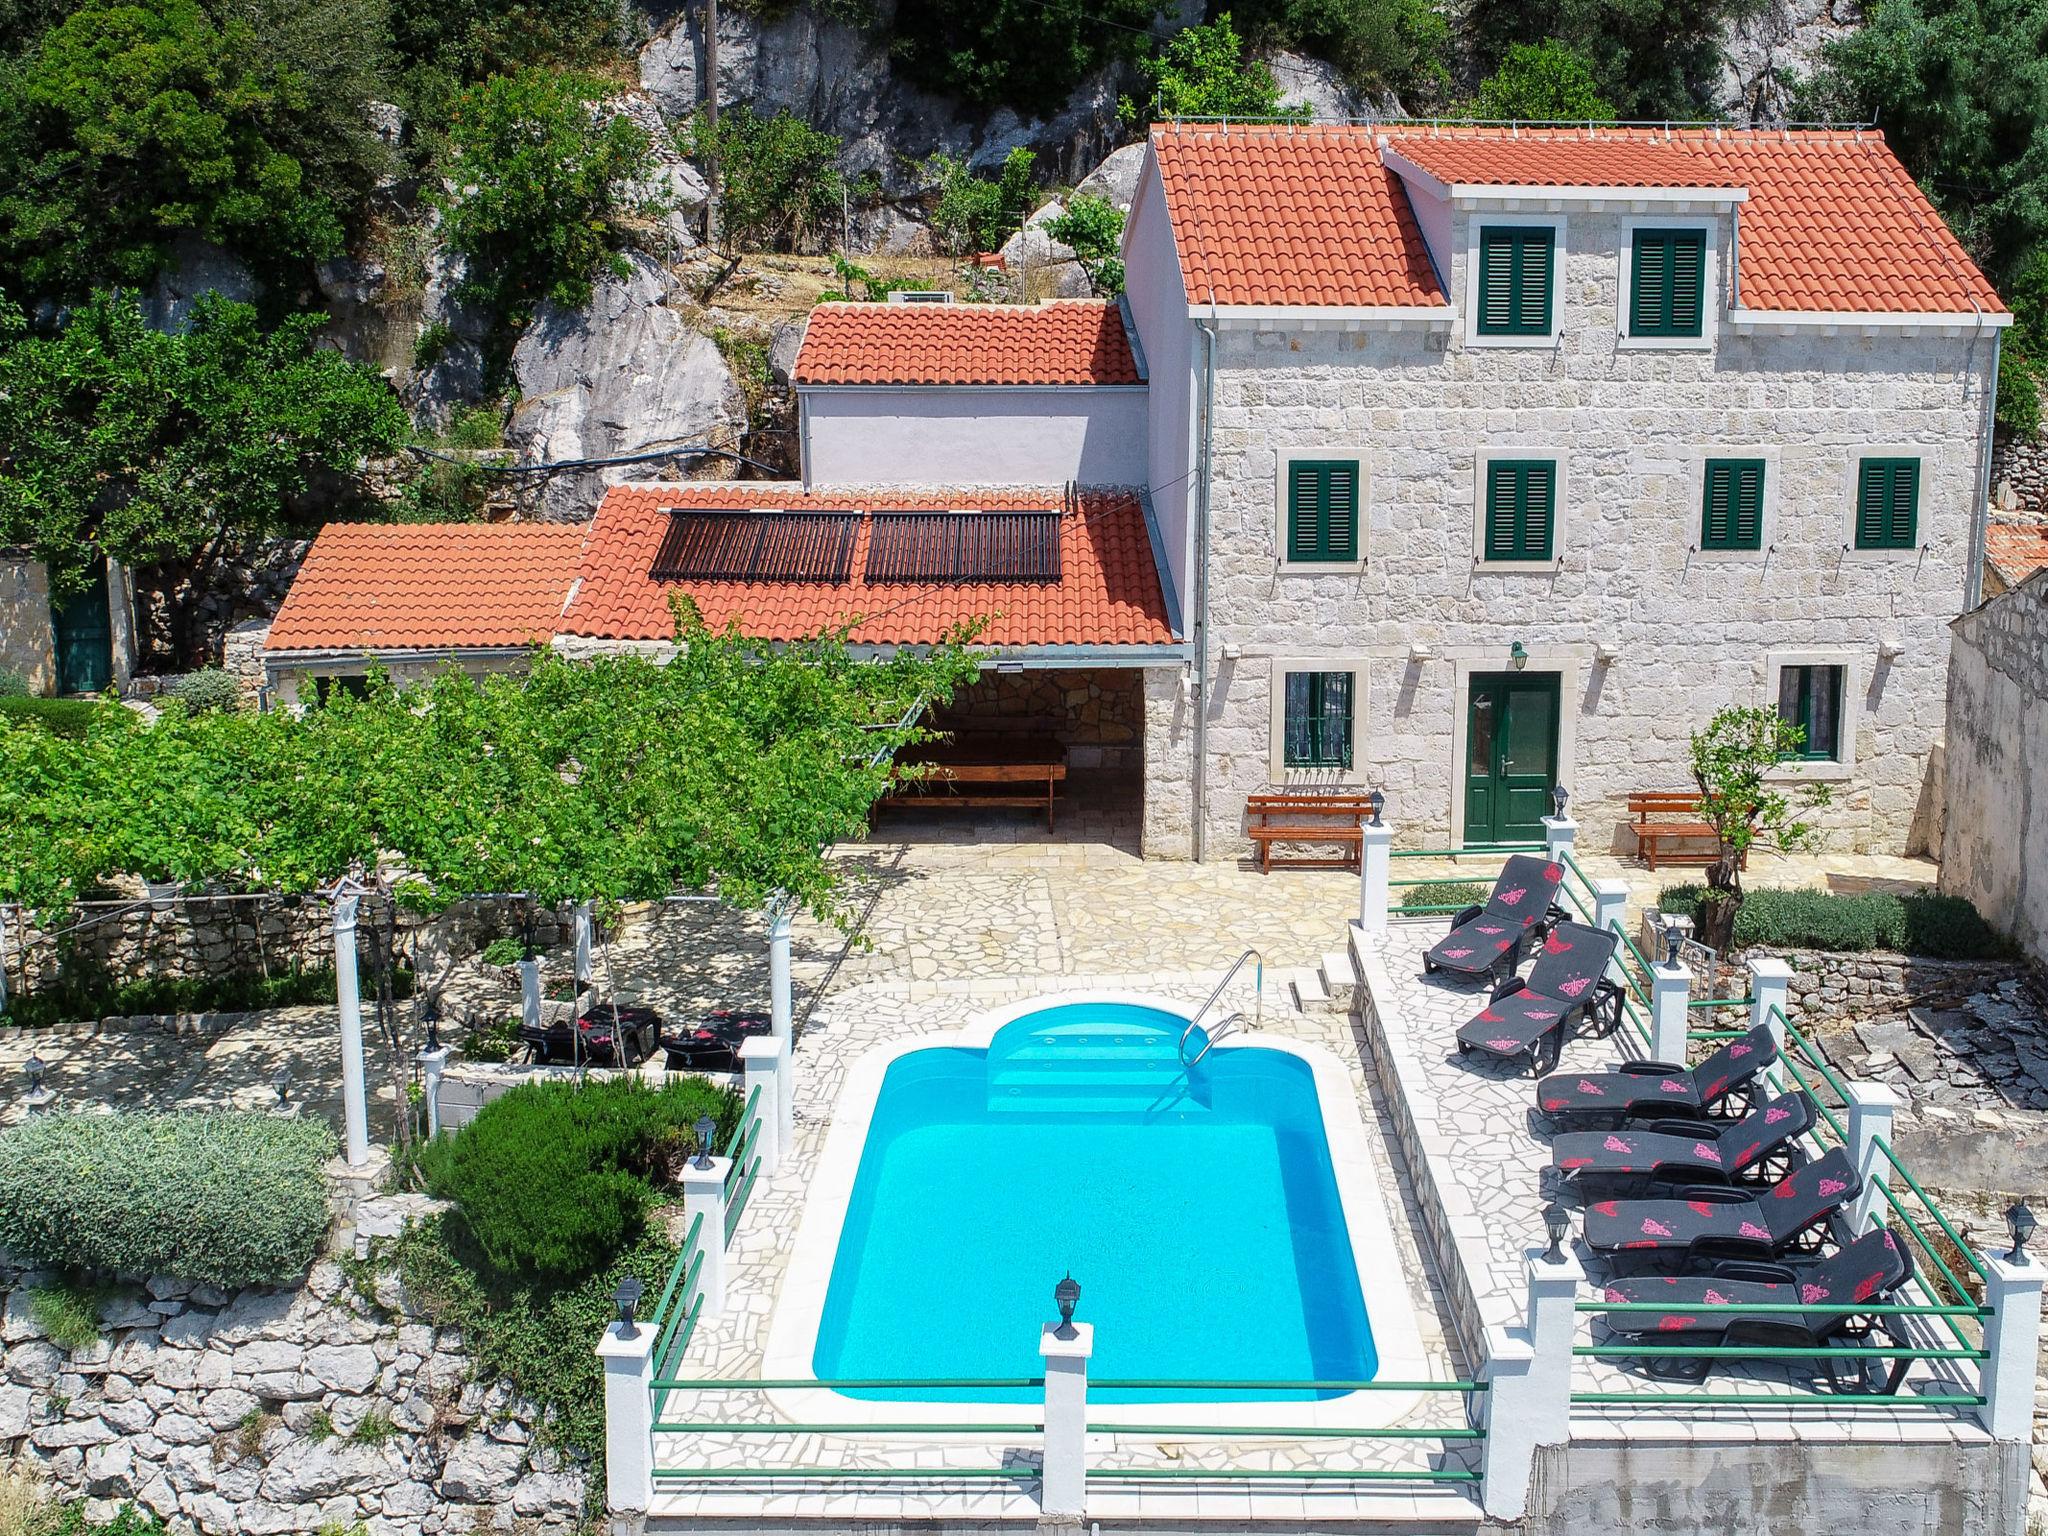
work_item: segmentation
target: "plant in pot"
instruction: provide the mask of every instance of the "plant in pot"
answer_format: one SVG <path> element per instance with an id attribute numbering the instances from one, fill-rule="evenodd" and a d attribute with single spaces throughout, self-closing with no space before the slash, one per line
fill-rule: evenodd
<path id="1" fill-rule="evenodd" d="M 1828 805 L 1831 793 L 1827 784 L 1793 776 L 1806 739 L 1806 730 L 1769 706 L 1737 706 L 1721 709 L 1691 740 L 1691 768 L 1700 793 L 1699 810 L 1717 841 L 1716 857 L 1708 869 L 1696 920 L 1696 936 L 1719 955 L 1727 955 L 1744 897 L 1741 870 L 1752 847 L 1789 853 L 1809 844 L 1817 830 L 1798 813 Z"/>

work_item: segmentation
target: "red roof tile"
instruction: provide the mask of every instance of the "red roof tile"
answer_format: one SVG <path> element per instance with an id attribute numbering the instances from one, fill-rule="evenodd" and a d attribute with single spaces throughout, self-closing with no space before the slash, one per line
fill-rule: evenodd
<path id="1" fill-rule="evenodd" d="M 791 375 L 800 385 L 1131 385 L 1141 381 L 1118 304 L 1101 301 L 1068 301 L 1034 305 L 830 303 L 814 307 Z"/>
<path id="2" fill-rule="evenodd" d="M 1382 142 L 1452 184 L 1744 187 L 1739 254 L 1741 305 L 1752 311 L 1969 314 L 2004 311 L 1996 294 L 1877 133 L 1819 130 L 1502 129 L 1457 126 L 1433 131 L 1346 126 L 1232 127 L 1186 125 L 1152 130 L 1183 269 L 1195 301 L 1225 304 L 1389 305 L 1443 302 L 1434 289 L 1416 220 L 1380 163 Z"/>
<path id="3" fill-rule="evenodd" d="M 432 649 L 545 643 L 553 635 L 577 565 L 587 526 L 537 523 L 410 525 L 333 523 L 321 529 L 271 627 L 265 646 L 270 651 L 325 649 L 357 650 Z"/>
<path id="4" fill-rule="evenodd" d="M 1064 504 L 1060 491 L 857 492 L 807 493 L 793 485 L 708 484 L 612 487 L 599 509 L 580 568 L 576 599 L 559 626 L 565 634 L 617 640 L 665 640 L 673 634 L 667 592 L 685 590 L 714 627 L 734 621 L 749 634 L 771 639 L 801 639 L 855 620 L 851 639 L 872 644 L 933 644 L 963 620 L 989 618 L 981 643 L 1007 646 L 1161 644 L 1173 641 L 1140 502 L 1128 492 L 1085 492 L 1063 523 L 1062 574 L 1059 583 L 866 584 L 864 574 L 870 523 L 858 525 L 850 578 L 843 583 L 772 581 L 655 582 L 648 574 L 672 507 L 828 511 L 1057 509 Z"/>
<path id="5" fill-rule="evenodd" d="M 2037 570 L 2048 565 L 2048 526 L 1993 521 L 1987 528 L 1987 556 L 2008 586 L 2016 586 Z"/>

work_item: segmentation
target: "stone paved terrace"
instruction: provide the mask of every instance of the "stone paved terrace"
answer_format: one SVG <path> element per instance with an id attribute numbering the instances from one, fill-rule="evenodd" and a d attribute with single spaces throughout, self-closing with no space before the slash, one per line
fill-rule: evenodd
<path id="1" fill-rule="evenodd" d="M 1356 932 L 1362 1026 L 1411 1166 L 1422 1164 L 1422 1208 L 1439 1257 L 1444 1258 L 1457 1327 L 1471 1340 L 1485 1327 L 1519 1326 L 1525 1322 L 1525 1251 L 1543 1241 L 1542 1209 L 1551 1196 L 1549 1142 L 1533 1113 L 1535 1083 L 1525 1072 L 1458 1055 L 1454 1033 L 1484 1003 L 1485 988 L 1442 974 L 1424 975 L 1421 957 L 1448 926 L 1436 920 L 1394 922 L 1383 936 Z M 1844 1434 L 1841 1407 L 1815 1391 L 1810 1374 L 1792 1369 L 1724 1361 L 1716 1365 L 1707 1390 L 1783 1395 L 1788 1410 L 1739 1408 L 1665 1410 L 1588 1404 L 1575 1410 L 1574 1433 L 1621 1429 L 1634 1438 Z M 1983 1432 L 1957 1408 L 1858 1406 L 1854 1418 L 1856 1437 L 1984 1441 Z M 1575 1393 L 1685 1393 L 1686 1385 L 1649 1378 L 1634 1362 L 1582 1359 L 1575 1361 Z M 1574 1038 L 1564 1048 L 1559 1071 L 1593 1071 L 1641 1054 L 1626 1022 L 1612 1039 Z M 1974 1362 L 1915 1363 L 1904 1392 L 1976 1393 Z M 1938 1319 L 1901 1320 L 1914 1343 L 1926 1347 L 1955 1347 Z M 1606 1343 L 1590 1316 L 1579 1316 L 1578 1344 Z M 1594 1285 L 1606 1274 L 1604 1262 L 1574 1241 Z"/>

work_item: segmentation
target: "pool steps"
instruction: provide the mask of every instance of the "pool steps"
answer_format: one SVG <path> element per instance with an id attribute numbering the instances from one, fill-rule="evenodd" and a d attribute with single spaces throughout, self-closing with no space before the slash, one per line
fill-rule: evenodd
<path id="1" fill-rule="evenodd" d="M 1149 1109 L 1207 1108 L 1206 1084 L 1200 1073 L 1191 1078 L 1177 1058 L 1177 1032 L 1129 1025 L 1105 1028 L 1100 1023 L 1077 1021 L 1034 1029 L 1011 1040 L 1000 1037 L 990 1050 L 986 1066 L 989 1108 L 1024 1112 L 1085 1109 L 1119 1112 Z"/>

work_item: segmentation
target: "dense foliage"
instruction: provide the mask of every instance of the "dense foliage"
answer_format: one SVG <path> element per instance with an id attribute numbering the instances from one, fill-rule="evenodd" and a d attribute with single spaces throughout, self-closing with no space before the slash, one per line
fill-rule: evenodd
<path id="1" fill-rule="evenodd" d="M 1486 903 L 1491 893 L 1491 888 L 1484 884 L 1465 881 L 1444 880 L 1427 882 L 1404 889 L 1400 904 L 1403 909 L 1430 908 L 1448 908 L 1455 909 Z"/>
<path id="2" fill-rule="evenodd" d="M 95 698 L 49 698 L 0 694 L 0 728 L 19 723 L 32 723 L 56 735 L 74 738 L 81 737 L 94 720 L 108 714 L 127 714 L 118 704 Z"/>
<path id="3" fill-rule="evenodd" d="M 722 110 L 715 128 L 701 115 L 692 120 L 691 145 L 698 158 L 717 157 L 720 180 L 718 243 L 731 250 L 812 249 L 840 227 L 844 182 L 835 166 L 843 142 L 835 136 L 813 129 L 785 109 L 763 118 L 743 103 Z"/>
<path id="4" fill-rule="evenodd" d="M 1625 120 L 1694 120 L 1719 115 L 1714 107 L 1722 63 L 1720 41 L 1734 22 L 1758 12 L 1765 0 L 1474 0 L 1463 24 L 1467 44 L 1480 67 L 1489 72 L 1503 65 L 1511 46 L 1555 40 L 1588 60 L 1597 93 Z"/>
<path id="5" fill-rule="evenodd" d="M 439 200 L 449 247 L 467 258 L 466 290 L 516 326 L 543 299 L 574 309 L 588 300 L 594 278 L 608 271 L 624 275 L 625 221 L 658 213 L 659 204 L 642 189 L 654 163 L 647 132 L 623 114 L 602 115 L 593 109 L 609 89 L 596 77 L 536 68 L 486 80 L 459 96 L 452 111 L 445 171 L 454 188 Z"/>
<path id="6" fill-rule="evenodd" d="M 419 1161 L 430 1193 L 454 1203 L 452 1233 L 480 1257 L 483 1267 L 505 1278 L 574 1281 L 593 1273 L 640 1240 L 658 1189 L 696 1148 L 694 1124 L 707 1114 L 719 1125 L 715 1146 L 738 1120 L 738 1096 L 701 1078 L 677 1078 L 653 1089 L 635 1076 L 572 1081 L 530 1081 L 488 1104 L 468 1126 L 422 1147 Z"/>
<path id="7" fill-rule="evenodd" d="M 538 65 L 578 66 L 599 64 L 623 39 L 624 8 L 615 0 L 406 0 L 392 6 L 389 27 L 392 63 L 396 72 L 390 95 L 411 113 L 424 139 L 432 140 L 451 117 L 462 88 L 491 77 Z"/>
<path id="8" fill-rule="evenodd" d="M 1903 895 L 1884 891 L 1842 893 L 1806 888 L 1766 888 L 1749 891 L 1735 922 L 1731 941 L 1735 947 L 1796 948 L 1856 952 L 1884 949 L 1933 959 L 2000 959 L 2013 953 L 2012 947 L 1966 899 L 1923 891 Z M 1706 893 L 1699 884 L 1686 884 L 1668 887 L 1659 894 L 1659 910 L 1681 916 L 1696 916 Z"/>
<path id="9" fill-rule="evenodd" d="M 38 1027 L 64 1022 L 119 1017 L 217 1011 L 238 1012 L 305 1005 L 332 1005 L 335 997 L 335 973 L 331 965 L 287 969 L 270 974 L 241 970 L 195 977 L 148 976 L 121 982 L 102 970 L 70 962 L 56 981 L 44 983 L 31 992 L 9 991 L 4 1017 L 10 1025 Z M 412 995 L 415 973 L 402 967 L 393 980 L 400 998 Z"/>
<path id="10" fill-rule="evenodd" d="M 1553 38 L 1535 45 L 1516 43 L 1508 48 L 1498 68 L 1482 82 L 1474 99 L 1467 104 L 1466 115 L 1486 121 L 1557 122 L 1612 122 L 1617 115 L 1612 104 L 1601 95 L 1593 77 L 1590 61 L 1581 53 Z"/>
<path id="11" fill-rule="evenodd" d="M 321 472 L 352 473 L 365 455 L 391 451 L 408 430 L 404 412 L 379 374 L 315 343 L 320 317 L 301 315 L 265 331 L 251 307 L 203 297 L 182 334 L 151 330 L 131 297 L 103 294 L 77 310 L 53 333 L 30 328 L 19 310 L 0 301 L 0 543 L 24 546 L 47 564 L 55 593 L 82 589 L 98 556 L 133 565 L 193 561 L 227 535 L 261 535 L 290 525 L 292 504 Z"/>
<path id="12" fill-rule="evenodd" d="M 239 682 L 233 675 L 221 668 L 208 668 L 166 679 L 160 695 L 164 700 L 177 703 L 195 712 L 217 709 L 231 711 L 241 707 L 241 692 Z"/>
<path id="13" fill-rule="evenodd" d="M 1419 111 L 1440 100 L 1449 80 L 1446 60 L 1451 40 L 1449 19 L 1433 0 L 1248 0 L 1233 5 L 1249 37 L 1260 46 L 1285 46 L 1335 64 L 1355 90 L 1376 93 L 1394 93 L 1409 111 Z"/>
<path id="14" fill-rule="evenodd" d="M 1024 114 L 1048 116 L 1064 103 L 1076 84 L 1099 68 L 1138 57 L 1154 15 L 1154 0 L 1097 0 L 1087 5 L 1051 5 L 1039 0 L 901 0 L 896 10 L 892 48 L 910 78 L 932 89 L 957 94 L 979 109 L 1008 105 Z"/>
<path id="15" fill-rule="evenodd" d="M 935 243 L 947 254 L 965 255 L 998 249 L 1019 226 L 1032 201 L 1035 154 L 1020 145 L 1008 153 L 994 181 L 974 174 L 965 159 L 938 153 L 928 158 L 921 167 L 933 190 L 928 220 Z"/>
<path id="16" fill-rule="evenodd" d="M 1088 194 L 1075 195 L 1061 214 L 1046 223 L 1047 235 L 1074 250 L 1097 295 L 1112 296 L 1122 293 L 1126 274 L 1119 252 L 1125 214 L 1106 199 Z"/>
<path id="17" fill-rule="evenodd" d="M 333 1134 L 323 1121 L 241 1113 L 167 1114 L 116 1113 L 39 1115 L 0 1134 L 0 1246 L 24 1259 L 66 1270 L 141 1276 L 163 1274 L 223 1288 L 288 1282 L 303 1274 L 316 1255 L 329 1223 L 321 1167 L 334 1150 Z"/>
<path id="18" fill-rule="evenodd" d="M 1138 66 L 1150 86 L 1148 101 L 1136 105 L 1126 96 L 1119 106 L 1125 120 L 1218 119 L 1307 120 L 1310 111 L 1302 104 L 1284 104 L 1271 68 L 1248 54 L 1227 10 L 1208 23 L 1189 27 L 1168 38 L 1155 56 Z"/>

